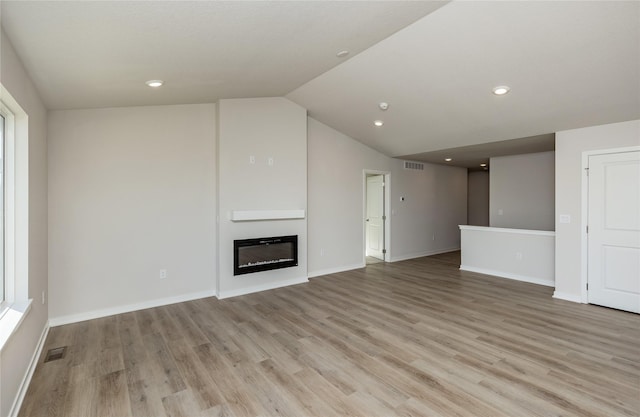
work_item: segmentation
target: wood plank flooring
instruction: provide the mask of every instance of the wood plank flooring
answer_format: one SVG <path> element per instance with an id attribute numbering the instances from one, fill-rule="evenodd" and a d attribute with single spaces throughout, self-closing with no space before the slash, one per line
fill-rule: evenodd
<path id="1" fill-rule="evenodd" d="M 312 279 L 310 283 L 220 301 L 210 298 L 52 328 L 44 349 L 69 346 L 65 359 L 38 364 L 19 417 L 71 417 L 354 416 L 468 416 L 479 417 L 570 416 L 591 417 L 640 415 L 640 315 L 553 299 L 551 288 L 459 271 L 459 252 L 389 264 L 377 263 L 362 269 Z"/>

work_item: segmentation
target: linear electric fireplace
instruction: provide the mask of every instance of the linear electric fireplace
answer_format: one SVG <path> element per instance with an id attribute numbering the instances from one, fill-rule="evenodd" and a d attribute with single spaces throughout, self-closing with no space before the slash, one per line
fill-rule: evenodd
<path id="1" fill-rule="evenodd" d="M 296 234 L 291 236 L 286 236 L 259 238 L 239 240 L 234 240 L 234 275 L 239 275 L 257 272 L 296 266 L 298 265 L 298 238 Z"/>

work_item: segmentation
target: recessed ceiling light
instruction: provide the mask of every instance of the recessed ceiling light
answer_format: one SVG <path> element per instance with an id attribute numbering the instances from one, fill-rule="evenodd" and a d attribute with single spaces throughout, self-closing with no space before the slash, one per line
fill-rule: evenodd
<path id="1" fill-rule="evenodd" d="M 159 80 L 149 80 L 145 82 L 147 86 L 155 88 L 162 86 L 164 82 L 165 81 Z"/>
<path id="2" fill-rule="evenodd" d="M 342 58 L 348 56 L 350 52 L 347 50 L 342 50 L 336 54 L 337 57 Z"/>
<path id="3" fill-rule="evenodd" d="M 379 108 L 384 111 L 386 111 L 388 109 L 389 105 L 387 102 L 380 102 L 379 104 Z"/>
<path id="4" fill-rule="evenodd" d="M 497 86 L 493 88 L 493 94 L 498 95 L 504 95 L 510 92 L 511 88 L 508 86 Z"/>
<path id="5" fill-rule="evenodd" d="M 452 158 L 445 158 L 445 161 L 448 162 L 452 161 Z"/>
<path id="6" fill-rule="evenodd" d="M 485 163 L 480 164 L 481 167 L 485 167 L 488 165 Z"/>
<path id="7" fill-rule="evenodd" d="M 383 126 L 384 122 L 381 120 L 376 120 L 375 119 L 374 124 L 376 127 L 380 127 Z"/>

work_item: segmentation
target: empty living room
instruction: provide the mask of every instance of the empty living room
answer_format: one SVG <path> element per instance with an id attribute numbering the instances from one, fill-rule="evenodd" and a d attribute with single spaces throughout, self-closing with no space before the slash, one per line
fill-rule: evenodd
<path id="1" fill-rule="evenodd" d="M 175 1 L 1 0 L 0 9 L 0 185 L 2 203 L 0 289 L 0 417 L 318 417 L 345 416 L 536 417 L 559 416 L 594 417 L 640 416 L 640 1 Z"/>

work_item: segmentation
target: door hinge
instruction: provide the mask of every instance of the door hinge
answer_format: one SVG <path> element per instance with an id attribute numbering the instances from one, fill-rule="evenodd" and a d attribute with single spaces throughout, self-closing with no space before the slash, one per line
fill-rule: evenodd
<path id="1" fill-rule="evenodd" d="M 382 220 L 386 220 L 386 215 L 383 215 L 382 218 Z"/>
<path id="2" fill-rule="evenodd" d="M 587 224 L 586 228 L 586 232 L 588 235 L 589 231 L 589 228 Z"/>
<path id="3" fill-rule="evenodd" d="M 589 285 L 587 282 L 586 284 L 586 288 L 588 291 L 589 287 Z"/>
<path id="4" fill-rule="evenodd" d="M 386 254 L 387 250 L 386 252 L 386 249 L 383 249 L 382 252 L 384 254 Z"/>
<path id="5" fill-rule="evenodd" d="M 586 174 L 588 177 L 589 175 L 589 167 L 587 167 L 585 168 Z"/>

